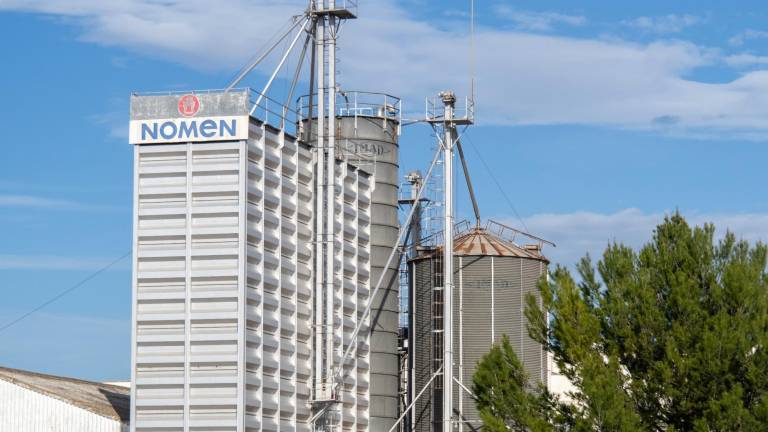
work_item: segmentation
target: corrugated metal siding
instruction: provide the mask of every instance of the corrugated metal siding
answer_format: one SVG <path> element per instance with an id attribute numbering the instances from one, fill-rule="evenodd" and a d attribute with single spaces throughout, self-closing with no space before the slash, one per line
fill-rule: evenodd
<path id="1" fill-rule="evenodd" d="M 455 377 L 461 376 L 462 384 L 471 389 L 473 376 L 477 363 L 490 349 L 492 341 L 497 342 L 506 334 L 532 380 L 546 382 L 547 376 L 547 356 L 542 347 L 528 336 L 524 311 L 526 294 L 530 292 L 538 297 L 537 281 L 547 270 L 546 264 L 540 260 L 515 257 L 493 256 L 462 256 L 454 261 L 457 272 L 454 276 L 454 353 L 457 363 L 462 362 L 463 373 L 459 373 L 459 364 L 454 365 Z M 411 279 L 414 283 L 413 337 L 411 351 L 413 357 L 414 381 L 411 398 L 423 388 L 433 372 L 432 333 L 432 288 L 434 284 L 434 271 L 435 257 L 413 260 Z M 439 402 L 437 395 L 428 390 L 416 403 L 412 422 L 415 431 L 432 431 L 432 405 Z M 459 430 L 478 430 L 481 426 L 474 402 L 459 385 L 454 388 L 454 409 L 458 409 L 460 393 L 463 417 L 466 421 Z"/>
<path id="2" fill-rule="evenodd" d="M 388 118 L 352 115 L 337 117 L 337 154 L 354 165 L 373 175 L 372 180 L 375 185 L 371 192 L 370 248 L 370 283 L 372 288 L 378 281 L 398 236 L 398 187 L 399 183 L 398 166 L 398 123 Z M 399 313 L 398 296 L 398 257 L 396 256 L 387 270 L 381 286 L 371 303 L 370 366 L 370 428 L 375 431 L 388 430 L 398 417 L 398 384 L 399 361 L 398 352 Z M 313 135 L 310 140 L 313 146 L 317 146 L 317 121 L 305 119 L 304 122 L 310 122 Z"/>
<path id="3" fill-rule="evenodd" d="M 433 272 L 432 268 L 433 260 L 429 259 L 414 261 L 411 277 L 414 282 L 414 295 L 415 313 L 413 319 L 414 324 L 411 351 L 413 357 L 414 395 L 424 388 L 433 373 L 432 350 L 432 315 L 431 308 L 432 300 Z M 432 408 L 431 399 L 431 391 L 427 391 L 415 403 L 412 420 L 414 431 L 423 432 L 431 431 L 431 414 Z"/>
<path id="4" fill-rule="evenodd" d="M 51 432 L 126 432 L 130 429 L 121 422 L 103 417 L 67 403 L 16 385 L 6 381 L 0 380 L 0 431 L 17 432 L 38 432 L 42 431 Z"/>
<path id="5" fill-rule="evenodd" d="M 244 142 L 139 146 L 135 300 L 136 327 L 135 366 L 135 428 L 137 432 L 171 428 L 197 427 L 201 430 L 237 430 L 238 410 L 243 409 L 238 396 L 242 390 L 239 378 L 240 328 L 242 321 L 240 310 L 243 238 L 240 234 L 241 206 L 240 180 Z"/>
<path id="6" fill-rule="evenodd" d="M 472 377 L 478 361 L 489 351 L 492 344 L 491 333 L 491 311 L 493 307 L 491 293 L 492 257 L 484 257 L 469 256 L 457 259 L 456 268 L 460 270 L 460 274 L 455 276 L 454 311 L 454 350 L 456 361 L 454 368 L 454 376 L 461 381 L 463 385 L 471 389 L 472 385 Z M 460 397 L 464 420 L 469 424 L 479 424 L 479 419 L 474 401 L 461 386 L 454 385 L 454 407 L 458 410 Z M 458 313 L 460 305 L 463 310 L 463 314 Z M 458 373 L 461 364 L 463 373 Z M 462 323 L 464 328 L 459 328 Z"/>
<path id="7" fill-rule="evenodd" d="M 521 330 L 524 334 L 522 348 L 523 355 L 521 359 L 527 372 L 528 372 L 532 381 L 537 381 L 545 383 L 547 378 L 546 371 L 546 353 L 541 345 L 529 337 L 527 329 L 527 321 L 523 312 L 522 317 L 522 328 Z M 521 311 L 524 311 L 525 305 L 525 298 L 529 293 L 533 294 L 537 299 L 539 304 L 541 304 L 537 286 L 538 281 L 541 275 L 542 267 L 539 261 L 531 260 L 522 260 L 522 285 L 520 290 L 522 294 L 522 300 Z"/>
<path id="8" fill-rule="evenodd" d="M 338 119 L 337 143 L 344 158 L 374 175 L 375 186 L 371 191 L 370 254 L 370 279 L 372 287 L 378 282 L 393 246 L 397 240 L 399 227 L 398 218 L 398 186 L 400 181 L 398 171 L 398 123 L 389 119 L 375 117 L 343 116 Z M 398 417 L 398 385 L 399 359 L 397 350 L 399 325 L 398 284 L 398 257 L 396 256 L 385 273 L 384 282 L 372 302 L 370 348 L 370 426 L 373 431 L 388 430 Z"/>
<path id="9" fill-rule="evenodd" d="M 136 431 L 248 431 L 309 430 L 312 371 L 312 307 L 313 170 L 311 151 L 291 137 L 254 121 L 249 141 L 137 146 L 136 179 L 134 384 Z M 338 220 L 345 234 L 337 239 L 337 266 L 343 269 L 337 281 L 338 351 L 345 345 L 367 302 L 370 289 L 370 266 L 371 176 L 339 162 L 337 191 Z M 344 389 L 342 416 L 345 430 L 366 430 L 369 419 L 370 346 L 363 344 Z"/>
<path id="10" fill-rule="evenodd" d="M 291 137 L 270 127 L 252 128 L 252 139 L 248 142 L 247 219 L 245 322 L 245 365 L 243 373 L 245 382 L 245 408 L 244 425 L 246 431 L 309 430 L 310 413 L 307 404 L 310 393 L 311 371 L 311 302 L 312 291 L 311 244 L 312 198 L 311 153 Z"/>
<path id="11" fill-rule="evenodd" d="M 336 290 L 334 298 L 334 352 L 337 358 L 335 362 L 340 362 L 346 347 L 352 343 L 351 337 L 360 320 L 369 301 L 371 286 L 371 204 L 372 180 L 368 174 L 342 161 L 336 161 L 336 204 L 335 222 L 342 233 L 335 237 L 335 266 L 340 270 L 335 275 L 334 286 Z M 371 354 L 371 346 L 368 338 L 358 338 L 356 356 L 347 362 L 340 398 L 342 402 L 340 415 L 342 431 L 367 431 L 370 420 Z M 370 316 L 364 322 L 362 334 L 370 332 Z"/>

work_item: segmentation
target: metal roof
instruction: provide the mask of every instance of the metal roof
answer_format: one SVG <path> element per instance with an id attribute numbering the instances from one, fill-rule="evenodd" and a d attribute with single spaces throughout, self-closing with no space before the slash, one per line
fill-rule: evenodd
<path id="1" fill-rule="evenodd" d="M 488 231 L 484 228 L 475 228 L 456 237 L 454 241 L 454 254 L 460 256 L 475 255 L 504 256 L 537 259 L 544 259 L 537 244 L 533 245 L 519 246 L 514 243 L 504 240 Z"/>
<path id="2" fill-rule="evenodd" d="M 475 227 L 459 234 L 454 237 L 454 256 L 496 256 L 526 258 L 544 261 L 548 263 L 550 262 L 541 252 L 541 248 L 539 244 L 519 245 L 511 241 L 506 240 L 494 234 L 487 229 L 482 227 Z M 414 259 L 418 259 L 431 256 L 441 251 L 443 247 L 439 246 L 436 248 L 431 248 L 426 250 Z"/>
<path id="3" fill-rule="evenodd" d="M 130 417 L 130 389 L 120 386 L 49 375 L 14 369 L 0 367 L 0 379 L 13 384 L 27 389 L 65 402 L 98 415 L 128 424 Z"/>

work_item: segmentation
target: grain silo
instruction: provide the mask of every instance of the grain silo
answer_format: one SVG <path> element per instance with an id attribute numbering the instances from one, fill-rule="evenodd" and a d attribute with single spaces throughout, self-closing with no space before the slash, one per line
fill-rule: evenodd
<path id="1" fill-rule="evenodd" d="M 456 430 L 478 430 L 481 425 L 473 399 L 466 391 L 472 387 L 472 377 L 477 363 L 504 334 L 508 336 L 532 380 L 547 383 L 547 357 L 543 347 L 528 336 L 524 314 L 525 296 L 529 293 L 539 294 L 536 288 L 540 278 L 546 274 L 548 262 L 541 252 L 543 240 L 531 237 L 537 243 L 529 245 L 517 245 L 513 237 L 525 234 L 500 224 L 492 222 L 485 227 L 458 224 L 454 242 L 453 350 L 454 356 L 453 376 L 460 384 L 453 386 L 453 409 L 455 418 L 460 418 Z M 410 369 L 413 385 L 410 396 L 411 400 L 428 385 L 429 381 L 442 364 L 443 342 L 443 299 L 442 248 L 422 248 L 421 253 L 408 261 L 411 293 L 410 314 Z M 427 431 L 440 430 L 442 426 L 442 376 L 437 376 L 431 385 L 415 403 L 410 423 L 414 431 Z"/>
<path id="2" fill-rule="evenodd" d="M 373 174 L 374 182 L 372 193 L 371 216 L 371 274 L 370 281 L 372 290 L 384 272 L 388 257 L 398 239 L 398 171 L 399 167 L 398 142 L 400 131 L 400 100 L 393 96 L 377 93 L 351 91 L 338 93 L 336 105 L 335 139 L 337 155 L 353 165 Z M 373 301 L 371 313 L 370 362 L 371 383 L 370 431 L 388 431 L 398 418 L 399 364 L 398 350 L 399 314 L 397 269 L 399 260 L 395 257 L 384 275 L 382 285 Z M 310 145 L 317 146 L 317 121 L 315 116 L 310 125 L 309 114 L 317 111 L 317 107 L 309 105 L 311 98 L 305 96 L 299 99 L 298 113 L 302 116 L 302 133 L 310 133 Z"/>
<path id="3" fill-rule="evenodd" d="M 257 431 L 312 431 L 311 402 L 314 375 L 312 340 L 317 309 L 313 307 L 313 234 L 315 173 L 311 148 L 286 131 L 255 117 L 252 96 L 263 98 L 248 90 L 132 95 L 130 143 L 134 144 L 134 234 L 132 396 L 131 431 L 161 431 L 236 432 Z M 337 286 L 334 294 L 332 350 L 341 351 L 355 326 L 368 319 L 361 313 L 370 295 L 369 276 L 371 200 L 371 174 L 338 159 L 331 165 L 335 167 L 332 214 L 343 250 L 343 272 L 355 280 L 351 290 Z M 370 346 L 363 340 L 354 356 L 343 367 L 347 377 L 337 395 L 341 404 L 336 431 L 368 428 Z"/>

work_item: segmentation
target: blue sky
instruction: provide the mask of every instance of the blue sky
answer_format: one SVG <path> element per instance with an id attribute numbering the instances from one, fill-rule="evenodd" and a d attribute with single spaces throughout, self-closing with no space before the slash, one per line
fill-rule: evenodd
<path id="1" fill-rule="evenodd" d="M 524 227 L 559 244 L 547 252 L 554 261 L 570 264 L 585 252 L 597 253 L 610 239 L 640 245 L 665 213 L 678 209 L 696 223 L 712 221 L 750 240 L 768 239 L 768 203 L 763 199 L 764 161 L 768 159 L 768 5 L 758 1 L 609 2 L 605 1 L 481 1 L 477 1 L 477 123 L 464 137 L 483 215 Z M 132 91 L 221 88 L 291 14 L 300 12 L 303 1 L 221 1 L 212 9 L 206 1 L 0 0 L 0 125 L 4 150 L 0 164 L 0 327 L 130 250 L 132 149 L 127 143 L 128 99 Z M 342 28 L 340 79 L 344 88 L 386 92 L 402 96 L 409 114 L 422 112 L 423 98 L 447 87 L 465 95 L 469 86 L 467 1 L 360 2 L 360 18 Z M 0 365 L 95 379 L 129 378 L 130 271 L 127 259 L 64 298 L 0 334 Z M 429 129 L 420 125 L 405 127 L 402 139 L 402 170 L 426 167 L 432 145 Z M 259 89 L 266 79 L 267 68 L 255 72 L 245 83 Z M 472 208 L 460 187 L 457 211 L 468 217 Z M 505 189 L 512 206 L 499 193 L 496 181 Z M 285 91 L 284 73 L 274 89 Z"/>

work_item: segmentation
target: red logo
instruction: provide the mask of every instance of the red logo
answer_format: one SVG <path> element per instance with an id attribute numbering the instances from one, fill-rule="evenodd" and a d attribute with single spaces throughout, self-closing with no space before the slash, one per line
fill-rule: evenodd
<path id="1" fill-rule="evenodd" d="M 178 110 L 181 115 L 186 117 L 190 117 L 195 115 L 199 111 L 200 105 L 200 101 L 196 96 L 192 94 L 188 94 L 181 97 L 178 103 Z"/>

